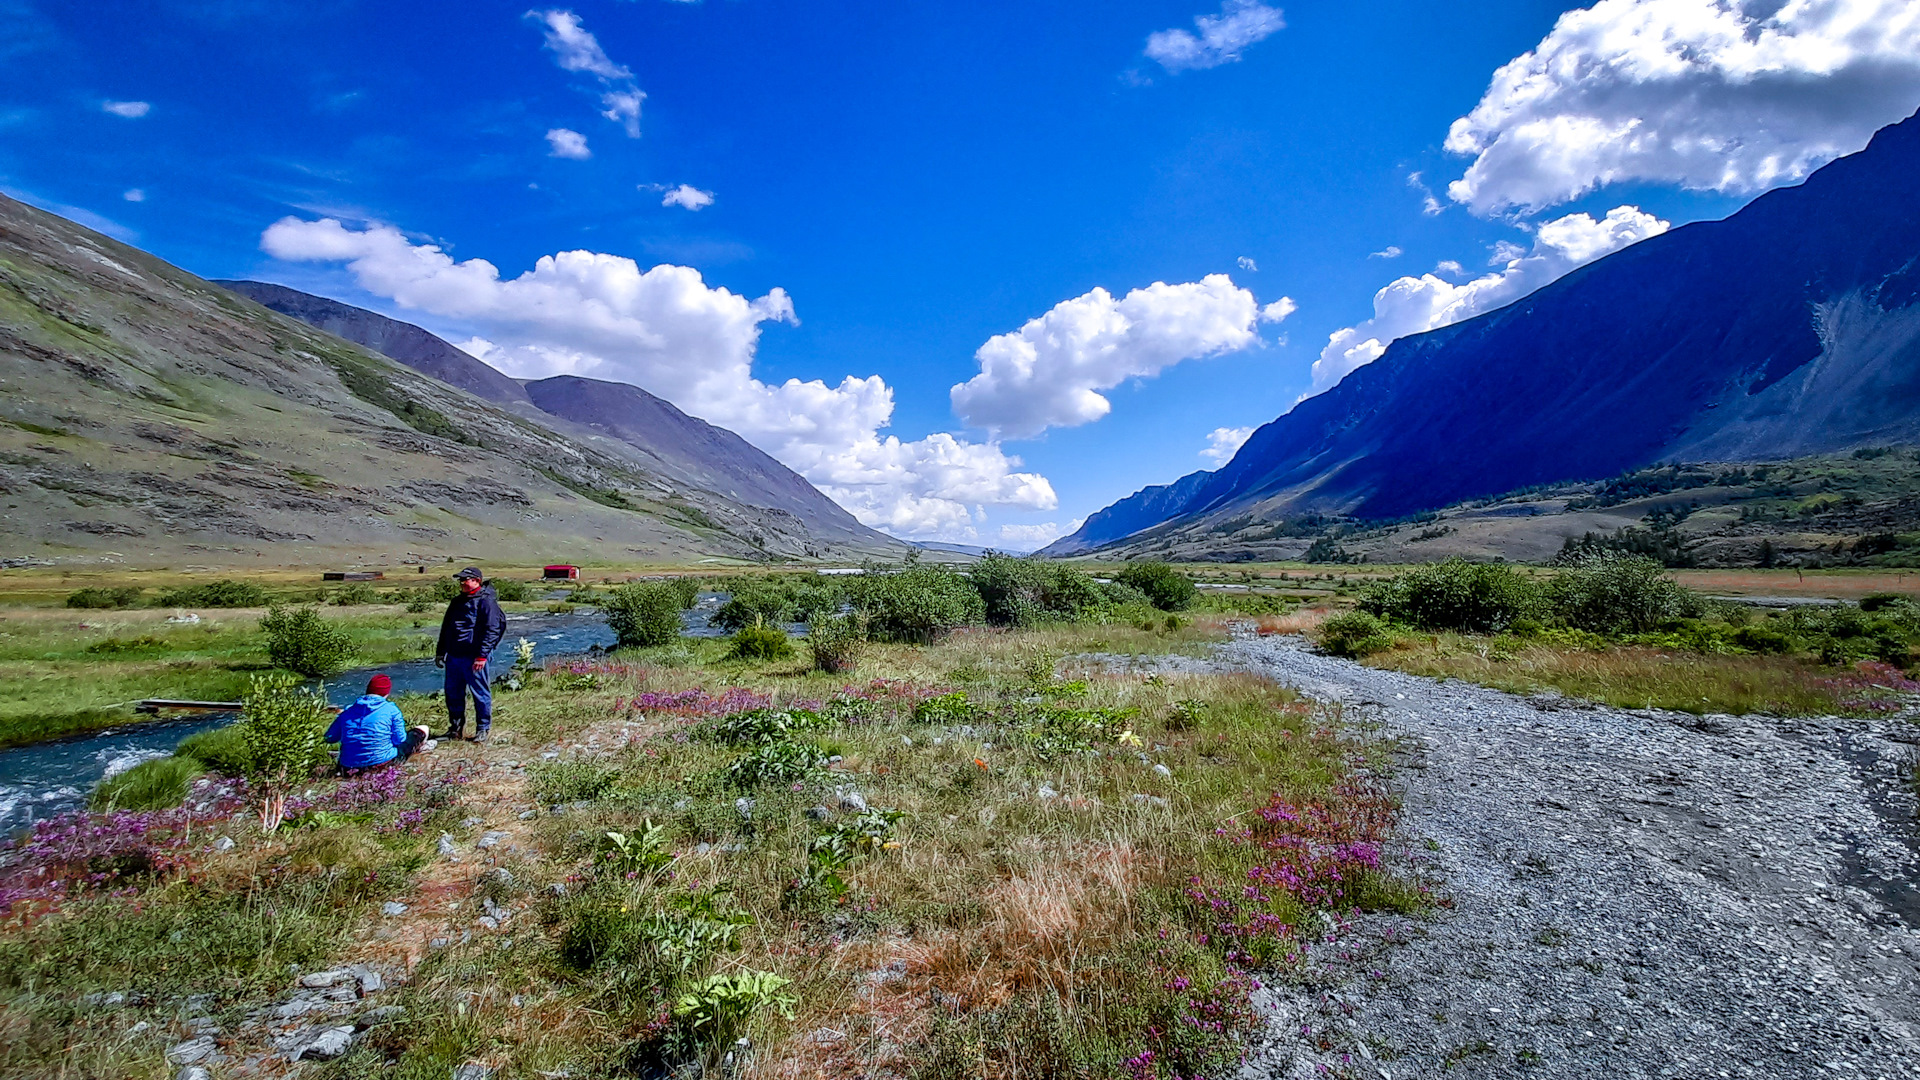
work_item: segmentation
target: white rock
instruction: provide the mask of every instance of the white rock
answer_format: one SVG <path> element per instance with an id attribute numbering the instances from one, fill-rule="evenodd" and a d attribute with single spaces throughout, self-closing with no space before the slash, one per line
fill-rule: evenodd
<path id="1" fill-rule="evenodd" d="M 292 1041 L 293 1045 L 285 1051 L 289 1061 L 295 1062 L 305 1059 L 329 1060 L 341 1056 L 349 1049 L 356 1037 L 356 1032 L 351 1025 L 321 1028 L 308 1028 L 295 1034 L 300 1037 Z"/>
<path id="2" fill-rule="evenodd" d="M 169 1062 L 182 1065 L 192 1065 L 206 1060 L 216 1052 L 217 1047 L 214 1038 L 204 1035 L 174 1045 L 166 1053 L 166 1057 Z"/>
<path id="3" fill-rule="evenodd" d="M 450 834 L 443 833 L 440 837 L 438 843 L 438 852 L 441 857 L 454 861 L 458 861 L 457 849 Z"/>
<path id="4" fill-rule="evenodd" d="M 1171 779 L 1172 773 L 1169 767 L 1162 763 L 1153 765 L 1153 771 L 1163 778 Z"/>
<path id="5" fill-rule="evenodd" d="M 388 901 L 382 904 L 382 915 L 388 917 L 395 917 L 406 914 L 409 909 L 408 905 L 395 901 Z"/>
<path id="6" fill-rule="evenodd" d="M 1059 797 L 1059 792 L 1049 785 L 1044 784 L 1039 787 L 1036 793 L 1037 797 L 1043 801 L 1050 801 Z"/>
<path id="7" fill-rule="evenodd" d="M 353 977 L 353 970 L 344 968 L 319 971 L 300 976 L 299 986 L 316 989 L 324 989 L 349 980 Z"/>
<path id="8" fill-rule="evenodd" d="M 179 1070 L 173 1080 L 212 1080 L 212 1074 L 204 1067 L 197 1065 L 190 1065 Z"/>
<path id="9" fill-rule="evenodd" d="M 489 1067 L 479 1063 L 470 1062 L 454 1068 L 451 1073 L 451 1080 L 491 1080 L 494 1071 Z"/>
<path id="10" fill-rule="evenodd" d="M 230 850 L 235 846 L 235 842 L 232 838 L 222 835 L 213 844 L 213 849 L 217 852 L 224 852 Z"/>

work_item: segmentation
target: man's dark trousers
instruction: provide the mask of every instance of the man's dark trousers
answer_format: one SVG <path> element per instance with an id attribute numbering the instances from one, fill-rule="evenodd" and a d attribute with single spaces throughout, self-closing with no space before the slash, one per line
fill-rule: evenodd
<path id="1" fill-rule="evenodd" d="M 489 732 L 491 720 L 492 705 L 488 667 L 483 665 L 476 671 L 473 657 L 449 657 L 446 665 L 444 686 L 451 730 L 457 732 L 464 730 L 466 711 L 466 696 L 470 691 L 474 702 L 476 735 Z"/>

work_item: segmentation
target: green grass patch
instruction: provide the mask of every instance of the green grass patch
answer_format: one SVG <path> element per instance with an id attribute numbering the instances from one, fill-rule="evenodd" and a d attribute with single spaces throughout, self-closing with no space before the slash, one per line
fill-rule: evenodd
<path id="1" fill-rule="evenodd" d="M 98 811 L 113 810 L 143 811 L 161 809 L 180 805 L 191 790 L 193 782 L 205 772 L 205 767 L 197 760 L 187 757 L 171 756 L 142 762 L 102 781 L 90 796 L 90 806 Z"/>

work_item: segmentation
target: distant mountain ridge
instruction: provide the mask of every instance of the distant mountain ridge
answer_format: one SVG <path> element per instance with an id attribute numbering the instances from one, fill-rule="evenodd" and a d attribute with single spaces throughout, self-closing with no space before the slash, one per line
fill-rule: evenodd
<path id="1" fill-rule="evenodd" d="M 488 561 L 606 563 L 899 558 L 907 545 L 822 511 L 813 526 L 798 513 L 741 499 L 618 438 L 537 410 L 518 383 L 490 379 L 400 323 L 366 321 L 385 344 L 484 392 L 478 394 L 286 316 L 58 216 L 0 197 L 0 495 L 0 543 L 14 559 L 136 565 L 385 565 Z"/>
<path id="2" fill-rule="evenodd" d="M 1725 220 L 1685 225 L 1584 266 L 1509 306 L 1454 325 L 1392 342 L 1382 357 L 1256 431 L 1226 466 L 1136 494 L 1090 517 L 1084 528 L 1044 549 L 1051 556 L 1095 550 L 1194 557 L 1230 551 L 1236 534 L 1307 513 L 1386 520 L 1543 483 L 1601 478 L 1665 460 L 1759 461 L 1920 439 L 1920 212 L 1920 115 L 1879 131 L 1866 149 L 1828 164 L 1799 185 L 1765 193 Z"/>
<path id="3" fill-rule="evenodd" d="M 341 302 L 266 282 L 224 280 L 214 282 L 266 307 L 383 354 L 414 369 L 543 422 L 561 421 L 593 430 L 639 451 L 645 463 L 682 483 L 703 488 L 756 507 L 791 514 L 813 532 L 831 539 L 886 545 L 892 539 L 867 528 L 796 473 L 733 432 L 688 415 L 670 403 L 630 384 L 568 376 L 532 381 L 517 381 L 420 327 Z"/>

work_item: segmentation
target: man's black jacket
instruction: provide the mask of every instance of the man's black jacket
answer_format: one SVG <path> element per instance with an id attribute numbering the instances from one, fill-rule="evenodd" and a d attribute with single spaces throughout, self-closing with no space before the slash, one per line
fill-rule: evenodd
<path id="1" fill-rule="evenodd" d="M 505 630 L 505 618 L 491 586 L 484 586 L 473 595 L 461 594 L 451 601 L 443 618 L 436 653 L 440 657 L 471 658 L 490 655 L 500 642 Z"/>

